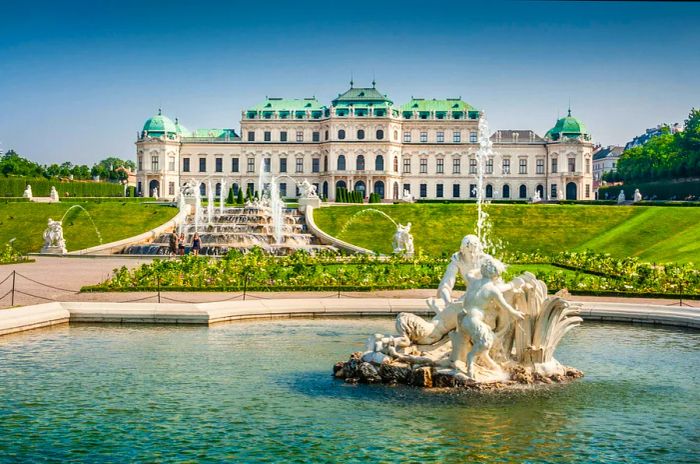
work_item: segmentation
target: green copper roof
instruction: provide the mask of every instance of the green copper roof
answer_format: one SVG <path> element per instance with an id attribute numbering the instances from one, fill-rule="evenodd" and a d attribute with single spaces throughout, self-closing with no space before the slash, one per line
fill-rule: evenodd
<path id="1" fill-rule="evenodd" d="M 381 107 L 394 104 L 387 96 L 382 94 L 375 88 L 356 88 L 352 87 L 332 101 L 332 106 L 361 106 L 366 105 L 379 106 Z"/>
<path id="2" fill-rule="evenodd" d="M 177 128 L 173 121 L 167 117 L 163 115 L 161 110 L 159 108 L 158 114 L 148 119 L 145 123 L 143 127 L 143 131 L 147 131 L 150 135 L 163 135 L 164 133 L 173 134 L 177 134 Z"/>
<path id="3" fill-rule="evenodd" d="M 248 109 L 247 111 L 304 111 L 308 110 L 313 111 L 320 111 L 325 109 L 325 106 L 320 103 L 316 98 L 290 99 L 269 97 L 261 103 Z"/>
<path id="4" fill-rule="evenodd" d="M 572 138 L 576 138 L 582 135 L 586 140 L 591 137 L 582 121 L 570 115 L 572 114 L 570 108 L 566 117 L 558 119 L 554 127 L 545 134 L 545 138 L 548 138 L 552 140 L 558 140 L 563 137 Z"/>
<path id="5" fill-rule="evenodd" d="M 205 128 L 203 129 L 196 129 L 189 134 L 188 137 L 199 138 L 206 138 L 213 139 L 211 138 L 222 139 L 232 139 L 237 137 L 233 129 L 225 129 Z"/>
<path id="6" fill-rule="evenodd" d="M 190 132 L 184 125 L 180 124 L 177 118 L 176 117 L 175 124 L 177 134 L 183 137 L 187 137 L 190 136 Z"/>
<path id="7" fill-rule="evenodd" d="M 427 100 L 420 98 L 413 98 L 411 101 L 401 106 L 401 111 L 410 111 L 427 112 L 434 111 L 438 112 L 459 111 L 476 111 L 476 108 L 475 108 L 458 98 L 438 99 Z"/>

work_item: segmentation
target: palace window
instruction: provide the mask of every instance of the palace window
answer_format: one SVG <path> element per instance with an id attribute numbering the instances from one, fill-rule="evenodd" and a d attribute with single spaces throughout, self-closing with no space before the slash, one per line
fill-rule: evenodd
<path id="1" fill-rule="evenodd" d="M 375 159 L 375 170 L 378 171 L 384 171 L 384 159 L 382 155 L 377 155 Z"/>
<path id="2" fill-rule="evenodd" d="M 487 184 L 485 190 L 485 194 L 486 198 L 493 198 L 493 187 L 491 184 Z"/>
<path id="3" fill-rule="evenodd" d="M 365 169 L 365 159 L 364 155 L 358 155 L 356 159 L 356 170 L 361 171 Z"/>
<path id="4" fill-rule="evenodd" d="M 279 163 L 279 172 L 282 173 L 286 173 L 287 171 L 287 159 L 286 157 L 284 158 L 280 158 Z"/>
<path id="5" fill-rule="evenodd" d="M 544 174 L 544 159 L 537 159 L 536 162 L 536 174 Z"/>
<path id="6" fill-rule="evenodd" d="M 590 184 L 586 184 L 585 187 L 585 194 L 586 198 L 590 198 Z"/>
<path id="7" fill-rule="evenodd" d="M 378 129 L 376 132 L 376 139 L 379 140 L 383 140 L 384 136 L 384 132 L 382 129 Z"/>
<path id="8" fill-rule="evenodd" d="M 270 142 L 271 140 L 271 131 L 264 131 L 264 141 L 266 142 Z"/>
<path id="9" fill-rule="evenodd" d="M 591 168 L 590 159 L 586 159 L 585 162 L 585 170 L 586 174 L 590 174 Z M 588 198 L 588 195 L 587 196 Z"/>
<path id="10" fill-rule="evenodd" d="M 183 158 L 183 172 L 190 172 L 190 158 Z"/>
<path id="11" fill-rule="evenodd" d="M 469 187 L 469 197 L 472 198 L 476 198 L 477 196 L 477 185 L 475 184 L 470 184 Z"/>
<path id="12" fill-rule="evenodd" d="M 137 167 L 138 171 L 142 171 L 143 169 L 143 156 L 141 155 L 139 155 L 137 161 Z"/>
<path id="13" fill-rule="evenodd" d="M 169 158 L 168 170 L 171 171 L 171 172 L 176 170 L 176 165 L 174 156 Z"/>
<path id="14" fill-rule="evenodd" d="M 346 159 L 344 155 L 339 155 L 338 159 L 337 160 L 337 170 L 340 171 L 345 171 L 346 169 Z"/>
<path id="15" fill-rule="evenodd" d="M 444 143 L 444 132 L 442 131 L 438 131 L 437 134 L 437 142 L 440 143 Z"/>
<path id="16" fill-rule="evenodd" d="M 240 171 L 240 167 L 239 158 L 235 157 L 236 158 L 232 158 L 232 169 L 231 167 L 232 172 L 236 173 Z"/>
<path id="17" fill-rule="evenodd" d="M 461 162 L 460 158 L 453 158 L 453 174 L 459 174 L 461 171 Z"/>
<path id="18" fill-rule="evenodd" d="M 485 173 L 488 174 L 493 174 L 494 159 L 490 158 L 486 160 L 485 167 Z"/>
<path id="19" fill-rule="evenodd" d="M 312 132 L 312 141 L 315 142 L 319 142 L 320 140 L 320 132 L 316 131 Z"/>
<path id="20" fill-rule="evenodd" d="M 510 174 L 510 159 L 503 159 L 502 164 L 502 174 L 506 175 L 509 174 Z"/>
<path id="21" fill-rule="evenodd" d="M 252 158 L 247 158 L 247 171 L 248 173 L 252 173 L 255 172 L 255 159 L 251 157 Z"/>
<path id="22" fill-rule="evenodd" d="M 403 190 L 409 192 L 410 194 L 411 189 L 411 185 L 408 183 L 404 184 L 403 185 Z"/>
<path id="23" fill-rule="evenodd" d="M 325 134 L 325 139 L 326 141 L 329 140 L 329 132 L 330 131 L 326 130 L 324 136 Z"/>
<path id="24" fill-rule="evenodd" d="M 170 195 L 174 195 L 175 193 L 175 183 L 173 182 L 169 182 L 168 187 L 168 194 Z"/>
<path id="25" fill-rule="evenodd" d="M 287 131 L 281 131 L 280 134 L 280 141 L 282 142 L 286 142 L 288 138 L 288 134 Z"/>
<path id="26" fill-rule="evenodd" d="M 303 173 L 303 158 L 296 158 L 295 172 L 298 173 Z"/>
<path id="27" fill-rule="evenodd" d="M 477 160 L 475 159 L 470 159 L 469 162 L 469 173 L 472 174 L 477 174 Z"/>
<path id="28" fill-rule="evenodd" d="M 510 187 L 508 184 L 504 184 L 502 188 L 502 198 L 510 198 Z"/>
<path id="29" fill-rule="evenodd" d="M 158 171 L 159 169 L 159 156 L 157 155 L 153 155 L 151 158 L 151 170 L 154 171 Z"/>
<path id="30" fill-rule="evenodd" d="M 365 137 L 365 132 L 363 129 L 359 129 L 357 132 L 357 139 L 359 140 L 363 140 Z"/>
<path id="31" fill-rule="evenodd" d="M 444 187 L 442 183 L 436 185 L 436 197 L 438 198 L 442 198 L 444 195 Z"/>
<path id="32" fill-rule="evenodd" d="M 519 190 L 519 198 L 523 199 L 527 198 L 527 189 L 526 185 L 522 184 L 524 185 L 520 185 Z"/>
<path id="33" fill-rule="evenodd" d="M 410 143 L 411 141 L 411 132 L 409 131 L 404 131 L 403 136 L 403 142 L 406 143 Z"/>
<path id="34" fill-rule="evenodd" d="M 551 200 L 557 199 L 558 192 L 557 191 L 557 184 L 551 184 L 550 197 Z"/>
<path id="35" fill-rule="evenodd" d="M 527 159 L 519 159 L 519 174 L 527 174 Z"/>
<path id="36" fill-rule="evenodd" d="M 312 158 L 312 173 L 316 173 L 320 172 L 320 159 L 318 158 Z"/>
<path id="37" fill-rule="evenodd" d="M 477 132 L 470 132 L 470 142 L 473 143 L 477 143 L 478 139 L 478 135 Z"/>
<path id="38" fill-rule="evenodd" d="M 398 173 L 399 169 L 399 162 L 398 157 L 395 156 L 393 159 L 393 171 L 397 173 Z"/>
<path id="39" fill-rule="evenodd" d="M 216 158 L 215 159 L 215 171 L 218 172 L 223 172 L 223 159 L 224 158 L 218 157 Z"/>
<path id="40" fill-rule="evenodd" d="M 453 198 L 459 198 L 460 196 L 460 184 L 453 184 L 453 190 L 452 194 Z"/>
<path id="41" fill-rule="evenodd" d="M 248 183 L 247 186 L 247 191 L 245 192 L 251 196 L 253 196 L 255 192 L 255 183 Z M 204 185 L 203 183 L 202 185 Z"/>
<path id="42" fill-rule="evenodd" d="M 427 174 L 428 171 L 427 166 L 427 159 L 420 159 L 420 171 L 418 171 L 422 174 Z"/>
<path id="43" fill-rule="evenodd" d="M 199 158 L 199 172 L 206 172 L 207 169 L 206 164 L 206 158 Z"/>
<path id="44" fill-rule="evenodd" d="M 420 184 L 420 197 L 423 198 L 427 197 L 427 184 Z"/>
<path id="45" fill-rule="evenodd" d="M 344 140 L 346 135 L 345 130 L 341 129 L 338 132 L 338 139 L 340 140 Z"/>
<path id="46" fill-rule="evenodd" d="M 453 131 L 453 143 L 461 143 L 461 132 L 459 131 Z"/>
<path id="47" fill-rule="evenodd" d="M 303 131 L 296 131 L 296 142 L 303 142 L 304 138 L 303 135 Z"/>
<path id="48" fill-rule="evenodd" d="M 444 159 L 438 158 L 436 161 L 436 173 L 439 174 L 443 174 L 444 172 Z"/>
<path id="49" fill-rule="evenodd" d="M 279 193 L 281 198 L 283 198 L 287 196 L 287 184 L 285 183 L 280 183 L 279 186 Z"/>
<path id="50" fill-rule="evenodd" d="M 554 157 L 551 161 L 551 172 L 553 173 L 557 173 L 558 171 L 558 160 L 555 158 Z"/>
<path id="51" fill-rule="evenodd" d="M 428 139 L 427 132 L 420 132 L 420 142 L 425 143 L 429 140 Z"/>
<path id="52" fill-rule="evenodd" d="M 568 158 L 568 170 L 571 174 L 572 173 L 576 171 L 576 162 L 575 158 Z"/>
<path id="53" fill-rule="evenodd" d="M 269 173 L 271 172 L 271 158 L 268 157 L 263 159 L 263 168 L 264 172 Z"/>
<path id="54" fill-rule="evenodd" d="M 253 131 L 248 131 L 248 141 L 251 142 L 255 141 L 255 132 Z"/>
<path id="55" fill-rule="evenodd" d="M 411 171 L 411 162 L 410 158 L 404 158 L 403 161 L 403 173 L 410 173 Z"/>

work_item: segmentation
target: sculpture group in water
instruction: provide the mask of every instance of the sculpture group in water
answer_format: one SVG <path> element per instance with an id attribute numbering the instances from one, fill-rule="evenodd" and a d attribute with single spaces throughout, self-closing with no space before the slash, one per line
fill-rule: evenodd
<path id="1" fill-rule="evenodd" d="M 467 235 L 462 241 L 459 251 L 452 256 L 434 297 L 426 301 L 427 309 L 435 315 L 429 321 L 413 313 L 399 313 L 395 320 L 396 335 L 374 334 L 369 338 L 365 352 L 354 354 L 348 362 L 336 364 L 335 375 L 348 381 L 400 382 L 426 386 L 426 378 L 442 378 L 441 386 L 488 384 L 508 382 L 531 383 L 538 380 L 546 383 L 579 377 L 580 371 L 562 365 L 553 356 L 558 343 L 570 329 L 580 324 L 579 308 L 558 296 L 547 296 L 546 285 L 528 271 L 507 282 L 502 279 L 506 268 L 501 261 L 485 253 L 476 235 Z M 460 298 L 453 298 L 453 291 L 459 275 L 466 284 L 466 291 Z"/>

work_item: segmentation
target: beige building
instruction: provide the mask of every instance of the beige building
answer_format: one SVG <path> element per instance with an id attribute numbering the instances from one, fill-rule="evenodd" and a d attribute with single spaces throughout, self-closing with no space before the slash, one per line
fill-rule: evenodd
<path id="1" fill-rule="evenodd" d="M 415 99 L 398 106 L 374 87 L 356 88 L 352 86 L 326 106 L 314 98 L 294 99 L 271 98 L 242 112 L 240 134 L 232 129 L 201 129 L 189 131 L 176 120 L 172 121 L 161 113 L 147 120 L 137 139 L 137 186 L 143 196 L 152 196 L 156 190 L 160 198 L 175 199 L 181 185 L 191 179 L 211 181 L 218 197 L 221 179 L 236 190 L 255 190 L 261 168 L 280 178 L 279 183 L 282 196 L 294 198 L 299 195 L 295 182 L 308 181 L 317 185 L 319 194 L 333 201 L 337 188 L 362 191 L 366 197 L 373 191 L 387 200 L 397 200 L 407 190 L 418 199 L 467 199 L 475 197 L 478 124 L 482 113 L 459 98 L 437 100 Z M 495 155 L 485 162 L 485 195 L 493 199 L 530 199 L 538 189 L 542 199 L 555 199 L 562 195 L 568 199 L 592 200 L 592 143 L 584 125 L 570 114 L 559 120 L 542 138 L 530 130 L 500 130 L 492 134 Z M 206 194 L 207 183 L 202 185 L 202 195 Z"/>

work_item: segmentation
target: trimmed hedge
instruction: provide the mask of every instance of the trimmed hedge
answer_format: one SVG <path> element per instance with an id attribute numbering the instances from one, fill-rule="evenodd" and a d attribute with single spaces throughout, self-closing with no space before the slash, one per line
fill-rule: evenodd
<path id="1" fill-rule="evenodd" d="M 58 192 L 60 198 L 69 197 L 123 197 L 124 189 L 121 184 L 101 182 L 62 182 L 58 180 L 39 179 L 35 179 L 16 177 L 0 177 L 0 197 L 22 197 L 27 184 L 31 185 L 33 195 L 37 197 L 48 197 L 50 194 L 51 186 L 54 186 Z"/>
<path id="2" fill-rule="evenodd" d="M 694 196 L 696 200 L 700 199 L 700 179 L 685 179 L 687 180 L 675 181 L 669 180 L 644 183 L 634 183 L 630 182 L 622 185 L 600 187 L 598 197 L 604 200 L 606 192 L 608 195 L 608 199 L 615 200 L 619 194 L 620 190 L 624 189 L 627 200 L 632 200 L 635 189 L 639 189 L 642 195 L 649 198 L 656 196 L 658 200 L 670 200 L 675 196 L 674 200 L 683 200 L 690 196 Z"/>

